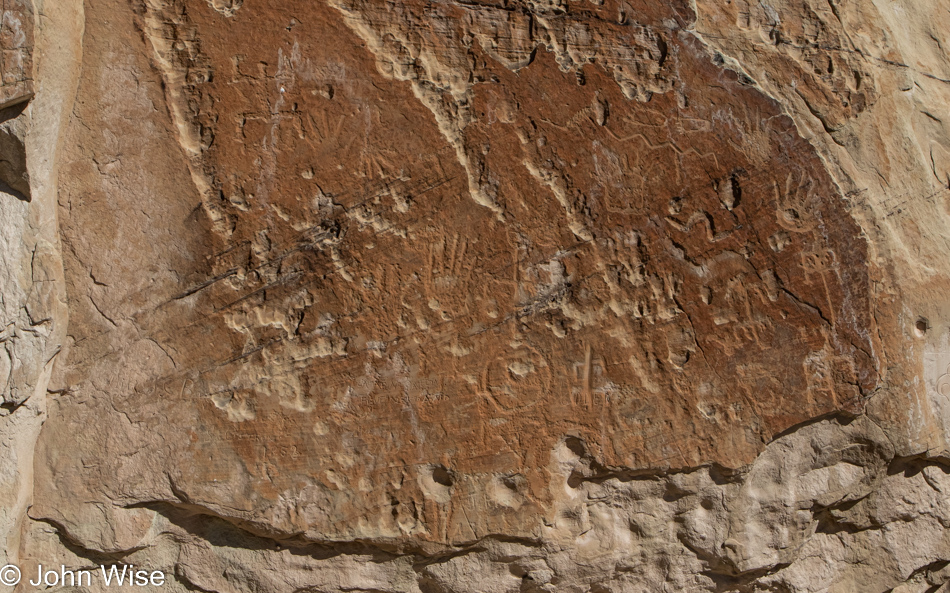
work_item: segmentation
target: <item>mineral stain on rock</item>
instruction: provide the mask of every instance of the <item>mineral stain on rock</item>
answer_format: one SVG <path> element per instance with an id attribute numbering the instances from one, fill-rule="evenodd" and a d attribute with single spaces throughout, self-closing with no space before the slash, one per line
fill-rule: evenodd
<path id="1" fill-rule="evenodd" d="M 946 434 L 949 424 L 942 386 L 950 363 L 939 233 L 943 147 L 950 146 L 936 109 L 908 102 L 943 101 L 946 60 L 922 52 L 917 63 L 877 7 L 798 1 L 778 5 L 628 0 L 383 1 L 364 0 L 86 0 L 82 44 L 53 71 L 75 71 L 79 90 L 48 157 L 31 148 L 46 111 L 26 59 L 55 54 L 49 41 L 76 22 L 50 16 L 40 42 L 16 25 L 21 4 L 5 0 L 3 85 L 35 127 L 0 128 L 0 179 L 20 204 L 55 222 L 62 261 L 69 331 L 56 344 L 55 364 L 33 361 L 29 381 L 44 431 L 27 445 L 34 464 L 28 483 L 29 510 L 9 532 L 24 557 L 42 564 L 117 556 L 175 577 L 166 585 L 183 590 L 441 591 L 928 591 L 947 580 Z M 42 290 L 19 280 L 7 301 L 33 321 L 66 322 L 66 313 L 39 315 Z M 909 23 L 943 44 L 947 35 L 920 8 L 907 9 Z M 20 278 L 27 251 L 2 260 L 5 277 Z M 886 124 L 907 138 L 891 143 L 878 131 Z M 23 202 L 55 185 L 55 201 Z M 56 162 L 56 184 L 33 179 Z M 18 329 L 0 334 L 0 345 L 22 339 Z M 904 96 L 911 78 L 928 91 Z M 863 44 L 884 39 L 880 56 Z M 904 171 L 929 172 L 923 183 Z"/>
<path id="2" fill-rule="evenodd" d="M 313 8 L 307 26 L 284 28 L 298 18 L 292 2 L 246 5 L 234 20 L 178 3 L 144 6 L 139 17 L 154 50 L 182 143 L 211 221 L 207 267 L 188 278 L 199 289 L 176 305 L 182 328 L 156 340 L 190 361 L 149 382 L 216 427 L 178 454 L 188 460 L 214 443 L 251 466 L 295 464 L 341 471 L 332 457 L 352 433 L 367 456 L 345 469 L 359 477 L 404 473 L 404 467 L 444 461 L 463 474 L 525 473 L 537 501 L 548 499 L 543 458 L 565 431 L 577 431 L 611 465 L 676 469 L 712 461 L 736 468 L 752 460 L 773 435 L 805 419 L 836 411 L 856 412 L 877 381 L 871 342 L 866 245 L 818 160 L 774 102 L 714 64 L 686 29 L 692 14 L 685 6 L 588 6 L 341 3 Z M 257 412 L 237 427 L 205 398 L 225 393 Z M 273 434 L 301 457 L 292 461 L 257 440 L 260 434 Z M 198 466 L 181 488 L 200 488 L 217 469 Z M 282 470 L 260 487 L 280 492 L 297 477 Z M 275 45 L 244 46 L 251 29 L 271 31 Z M 319 440 L 301 436 L 316 417 L 331 427 Z M 199 330 L 227 336 L 211 348 L 193 334 Z M 583 71 L 585 86 L 570 84 Z"/>

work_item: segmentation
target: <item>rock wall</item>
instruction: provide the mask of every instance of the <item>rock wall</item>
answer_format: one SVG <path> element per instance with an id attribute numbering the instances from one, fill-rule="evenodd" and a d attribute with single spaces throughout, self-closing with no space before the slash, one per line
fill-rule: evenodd
<path id="1" fill-rule="evenodd" d="M 950 408 L 950 320 L 946 298 L 950 136 L 944 125 L 950 92 L 949 9 L 939 2 L 817 2 L 461 1 L 293 0 L 6 0 L 2 24 L 4 120 L 0 128 L 1 350 L 4 535 L 6 560 L 34 576 L 37 564 L 79 568 L 121 562 L 164 572 L 168 581 L 154 590 L 375 592 L 868 591 L 933 592 L 950 587 Z M 108 589 L 98 580 L 79 589 Z"/>
<path id="2" fill-rule="evenodd" d="M 53 3 L 5 0 L 0 23 L 0 47 L 2 54 L 0 97 L 0 295 L 0 453 L 4 458 L 0 472 L 0 496 L 4 502 L 0 517 L 0 560 L 19 561 L 27 511 L 32 495 L 34 446 L 46 414 L 47 388 L 54 361 L 64 341 L 68 316 L 58 221 L 57 193 L 62 137 L 74 99 L 80 64 L 79 57 L 83 23 L 81 4 Z"/>

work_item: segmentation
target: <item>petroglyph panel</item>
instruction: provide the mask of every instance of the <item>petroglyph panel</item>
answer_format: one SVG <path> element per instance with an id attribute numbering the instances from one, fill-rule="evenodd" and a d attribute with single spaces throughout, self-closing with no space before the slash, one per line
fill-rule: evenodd
<path id="1" fill-rule="evenodd" d="M 93 385 L 132 423 L 164 434 L 164 450 L 148 453 L 158 477 L 143 479 L 141 493 L 161 491 L 267 530 L 325 538 L 406 535 L 439 542 L 471 541 L 491 532 L 536 535 L 550 492 L 552 455 L 570 434 L 607 467 L 673 468 L 715 463 L 734 468 L 749 463 L 775 435 L 804 420 L 832 412 L 856 412 L 878 380 L 865 241 L 812 149 L 776 104 L 706 54 L 688 30 L 694 16 L 686 3 L 613 2 L 375 2 L 347 0 L 301 5 L 289 0 L 234 2 L 150 0 L 134 4 L 152 64 L 161 75 L 175 133 L 207 222 L 174 291 L 154 310 L 134 314 L 144 346 L 123 355 L 129 366 L 142 357 L 169 357 L 160 374 L 135 375 L 117 387 L 77 363 L 70 376 L 78 392 Z M 106 454 L 121 458 L 118 441 Z"/>

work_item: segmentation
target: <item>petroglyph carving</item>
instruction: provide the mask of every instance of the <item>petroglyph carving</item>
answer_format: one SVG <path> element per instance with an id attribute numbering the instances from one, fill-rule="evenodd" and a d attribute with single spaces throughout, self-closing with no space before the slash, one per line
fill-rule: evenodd
<path id="1" fill-rule="evenodd" d="M 243 4 L 244 0 L 208 0 L 211 7 L 218 12 L 228 17 L 232 17 L 240 9 Z"/>
<path id="2" fill-rule="evenodd" d="M 817 223 L 813 210 L 815 199 L 813 194 L 812 179 L 804 175 L 796 181 L 791 173 L 784 182 L 784 188 L 781 188 L 778 182 L 773 183 L 776 202 L 778 207 L 776 213 L 778 224 L 788 231 L 798 233 L 805 233 L 814 229 Z"/>
<path id="3" fill-rule="evenodd" d="M 947 372 L 938 378 L 936 384 L 936 388 L 937 392 L 946 397 L 950 398 L 950 365 L 948 365 Z"/>

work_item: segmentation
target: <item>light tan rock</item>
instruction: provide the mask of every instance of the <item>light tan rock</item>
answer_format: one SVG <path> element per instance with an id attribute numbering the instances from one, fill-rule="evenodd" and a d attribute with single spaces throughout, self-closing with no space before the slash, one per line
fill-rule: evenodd
<path id="1" fill-rule="evenodd" d="M 19 554 L 22 523 L 32 495 L 33 450 L 46 410 L 46 391 L 54 360 L 64 339 L 68 314 L 64 287 L 60 240 L 57 223 L 57 178 L 61 152 L 61 133 L 74 97 L 79 65 L 77 54 L 82 34 L 82 5 L 76 2 L 48 3 L 8 0 L 3 5 L 0 33 L 2 56 L 0 91 L 0 155 L 0 347 L 0 453 L 3 459 L 0 472 L 0 561 L 16 561 Z M 34 47 L 42 49 L 40 55 L 33 56 Z"/>

